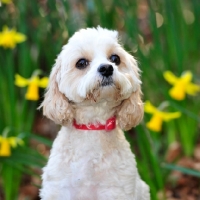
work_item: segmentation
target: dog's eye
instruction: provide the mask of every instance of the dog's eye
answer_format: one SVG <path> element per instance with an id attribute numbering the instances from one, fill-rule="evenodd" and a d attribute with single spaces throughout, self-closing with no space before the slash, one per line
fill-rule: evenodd
<path id="1" fill-rule="evenodd" d="M 89 61 L 83 58 L 81 60 L 80 58 L 76 64 L 76 68 L 80 69 L 84 69 L 85 68 L 89 65 Z"/>
<path id="2" fill-rule="evenodd" d="M 120 57 L 117 55 L 111 55 L 110 60 L 112 62 L 116 64 L 117 65 L 121 64 L 120 63 Z"/>

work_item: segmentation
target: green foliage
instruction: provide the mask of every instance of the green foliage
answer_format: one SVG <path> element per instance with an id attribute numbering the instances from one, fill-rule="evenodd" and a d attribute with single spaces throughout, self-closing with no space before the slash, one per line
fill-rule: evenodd
<path id="1" fill-rule="evenodd" d="M 165 160 L 165 156 L 170 145 L 176 141 L 180 142 L 184 155 L 191 156 L 198 139 L 200 117 L 199 116 L 199 96 L 193 97 L 189 96 L 184 100 L 180 102 L 171 98 L 168 93 L 170 87 L 163 77 L 163 71 L 170 70 L 179 77 L 183 71 L 189 70 L 194 74 L 193 82 L 200 83 L 200 73 L 198 44 L 200 44 L 199 24 L 200 14 L 200 2 L 196 0 L 191 1 L 183 0 L 171 1 L 153 0 L 143 1 L 97 0 L 75 1 L 60 0 L 54 1 L 38 1 L 16 0 L 9 4 L 3 4 L 0 8 L 0 30 L 5 24 L 10 28 L 15 27 L 20 32 L 27 36 L 27 40 L 12 49 L 5 49 L 0 46 L 0 89 L 1 93 L 0 104 L 1 108 L 0 117 L 0 135 L 7 126 L 11 129 L 10 136 L 18 136 L 25 132 L 23 139 L 26 145 L 12 150 L 12 155 L 7 158 L 0 157 L 0 176 L 3 180 L 4 190 L 6 200 L 17 199 L 18 190 L 23 172 L 30 173 L 32 167 L 41 168 L 44 164 L 44 157 L 30 147 L 29 143 L 33 135 L 31 132 L 38 102 L 32 102 L 24 99 L 26 89 L 19 88 L 14 85 L 14 75 L 17 73 L 24 77 L 29 78 L 35 69 L 41 69 L 48 75 L 56 57 L 56 56 L 72 34 L 80 28 L 101 26 L 111 29 L 117 29 L 120 34 L 120 39 L 124 44 L 125 48 L 133 54 L 139 62 L 139 66 L 142 71 L 142 76 L 144 100 L 150 100 L 155 106 L 166 100 L 170 103 L 169 111 L 179 111 L 183 114 L 181 118 L 164 124 L 161 134 L 149 131 L 144 124 L 149 120 L 149 116 L 145 115 L 143 123 L 135 129 L 136 133 L 136 139 L 127 136 L 131 143 L 137 158 L 138 166 L 142 178 L 150 185 L 152 198 L 156 200 L 158 191 L 163 190 L 169 171 L 174 169 L 189 173 L 190 171 L 171 165 L 161 165 Z M 37 136 L 33 137 L 41 142 L 49 145 L 49 141 Z M 16 180 L 14 185 L 12 179 Z"/>

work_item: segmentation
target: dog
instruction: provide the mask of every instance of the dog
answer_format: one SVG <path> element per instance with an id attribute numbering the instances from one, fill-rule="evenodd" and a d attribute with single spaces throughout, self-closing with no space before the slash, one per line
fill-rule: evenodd
<path id="1" fill-rule="evenodd" d="M 140 71 L 134 57 L 127 53 L 119 43 L 118 32 L 99 27 L 93 28 L 82 29 L 75 33 L 63 47 L 50 74 L 49 86 L 47 88 L 44 99 L 40 107 L 43 107 L 43 114 L 58 124 L 62 125 L 57 137 L 54 142 L 47 165 L 43 168 L 42 183 L 42 188 L 40 191 L 40 196 L 42 200 L 150 200 L 149 187 L 141 179 L 138 173 L 135 158 L 126 139 L 122 130 L 128 130 L 137 125 L 143 119 L 143 103 L 141 99 L 141 90 Z"/>

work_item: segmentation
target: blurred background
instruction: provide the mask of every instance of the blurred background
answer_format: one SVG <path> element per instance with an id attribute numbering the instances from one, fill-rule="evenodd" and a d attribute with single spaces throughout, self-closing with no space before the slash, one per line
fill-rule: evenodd
<path id="1" fill-rule="evenodd" d="M 62 47 L 75 32 L 81 28 L 101 26 L 110 29 L 118 30 L 120 41 L 124 46 L 138 61 L 141 72 L 143 99 L 145 103 L 145 113 L 143 122 L 137 127 L 125 133 L 136 156 L 139 171 L 143 180 L 148 183 L 150 187 L 152 200 L 200 200 L 200 194 L 200 69 L 200 35 L 199 31 L 200 23 L 200 0 L 178 0 L 174 1 L 154 0 L 101 0 L 74 0 L 37 0 L 33 1 L 21 0 L 1 0 L 0 15 L 0 200 L 39 200 L 38 193 L 41 182 L 40 177 L 41 169 L 46 163 L 50 148 L 59 128 L 54 123 L 42 116 L 42 111 L 36 109 L 42 101 L 45 88 L 48 82 L 48 76 L 56 58 Z"/>

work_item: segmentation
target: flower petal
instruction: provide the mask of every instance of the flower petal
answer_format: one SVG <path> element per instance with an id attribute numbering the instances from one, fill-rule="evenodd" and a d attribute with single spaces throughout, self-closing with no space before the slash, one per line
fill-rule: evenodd
<path id="1" fill-rule="evenodd" d="M 190 83 L 192 80 L 193 75 L 192 74 L 190 71 L 184 71 L 186 72 L 182 72 L 184 73 L 182 74 L 180 79 L 185 83 Z"/>
<path id="2" fill-rule="evenodd" d="M 24 142 L 21 138 L 15 137 L 10 137 L 8 138 L 10 145 L 14 148 L 16 148 L 18 144 L 21 145 L 25 144 L 24 143 Z"/>
<path id="3" fill-rule="evenodd" d="M 190 95 L 196 95 L 199 91 L 200 93 L 200 86 L 196 84 L 191 83 L 189 84 L 188 84 L 186 88 L 186 92 Z"/>
<path id="4" fill-rule="evenodd" d="M 4 156 L 7 157 L 11 155 L 11 150 L 9 142 L 6 138 L 3 138 L 0 143 L 0 156 Z"/>
<path id="5" fill-rule="evenodd" d="M 165 112 L 160 112 L 160 116 L 161 115 L 163 120 L 165 121 L 169 121 L 173 119 L 179 118 L 181 116 L 181 112 L 171 112 L 173 113 Z"/>
<path id="6" fill-rule="evenodd" d="M 15 148 L 17 147 L 17 142 L 16 137 L 11 137 L 7 138 L 7 139 L 12 147 Z"/>
<path id="7" fill-rule="evenodd" d="M 165 71 L 163 75 L 166 81 L 171 84 L 173 85 L 180 79 L 174 75 L 171 71 Z"/>
<path id="8" fill-rule="evenodd" d="M 26 40 L 26 36 L 25 35 L 20 33 L 16 33 L 14 36 L 15 42 L 18 43 L 24 42 Z"/>
<path id="9" fill-rule="evenodd" d="M 169 93 L 172 98 L 176 100 L 184 100 L 186 96 L 186 90 L 185 85 L 180 82 L 177 84 L 169 90 Z"/>
<path id="10" fill-rule="evenodd" d="M 16 74 L 15 77 L 15 85 L 16 85 L 20 87 L 24 87 L 28 85 L 29 81 L 28 79 L 24 78 L 18 74 Z"/>
<path id="11" fill-rule="evenodd" d="M 17 143 L 22 146 L 23 144 L 24 146 L 24 141 L 20 138 L 17 138 Z"/>
<path id="12" fill-rule="evenodd" d="M 49 78 L 48 77 L 44 77 L 40 79 L 39 84 L 40 87 L 45 88 L 47 87 L 49 80 Z"/>
<path id="13" fill-rule="evenodd" d="M 157 108 L 152 105 L 150 101 L 146 101 L 144 105 L 144 111 L 147 113 L 154 114 L 157 110 Z"/>
<path id="14" fill-rule="evenodd" d="M 33 82 L 29 84 L 27 92 L 25 96 L 25 97 L 27 100 L 31 100 L 35 101 L 39 99 L 39 97 L 38 84 L 37 84 Z"/>
<path id="15" fill-rule="evenodd" d="M 151 130 L 156 132 L 160 132 L 161 130 L 163 121 L 160 115 L 159 114 L 155 114 L 155 116 L 154 114 L 148 123 L 146 123 L 146 126 Z"/>
<path id="16" fill-rule="evenodd" d="M 12 2 L 11 0 L 1 0 L 2 3 L 8 4 Z"/>
<path id="17" fill-rule="evenodd" d="M 32 83 L 37 85 L 38 87 L 39 85 L 39 77 L 37 76 L 33 76 L 29 79 L 29 83 L 32 84 Z"/>

